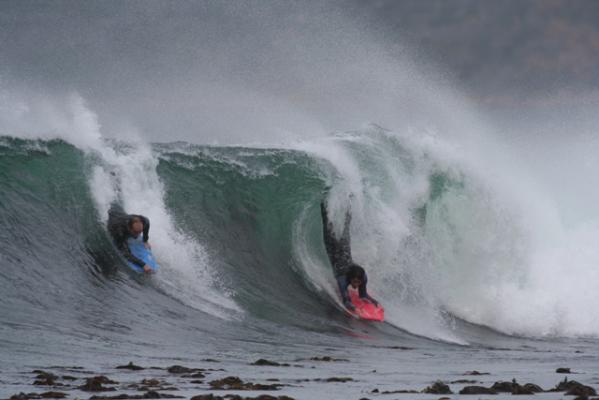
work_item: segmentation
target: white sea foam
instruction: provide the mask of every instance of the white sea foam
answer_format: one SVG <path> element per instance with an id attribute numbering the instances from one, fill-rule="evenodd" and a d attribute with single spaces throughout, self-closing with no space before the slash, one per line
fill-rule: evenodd
<path id="1" fill-rule="evenodd" d="M 399 134 L 372 129 L 350 136 L 303 144 L 298 147 L 330 162 L 333 171 L 325 172 L 337 186 L 331 192 L 331 215 L 338 227 L 343 225 L 343 214 L 349 205 L 343 198 L 352 191 L 352 249 L 355 260 L 369 272 L 369 288 L 386 306 L 388 321 L 411 332 L 437 339 L 464 342 L 446 316 L 446 312 L 473 323 L 485 325 L 509 334 L 570 336 L 599 335 L 599 310 L 591 305 L 598 299 L 593 288 L 599 277 L 599 254 L 595 244 L 599 234 L 599 224 L 591 219 L 572 226 L 563 223 L 556 203 L 512 157 L 494 140 L 483 136 L 475 143 L 448 142 L 429 132 Z M 315 266 L 317 262 L 301 248 L 298 252 L 312 280 L 336 299 L 334 283 L 329 271 Z M 431 176 L 440 175 L 444 183 L 432 183 Z M 419 217 L 426 205 L 426 218 Z"/>
<path id="2" fill-rule="evenodd" d="M 321 169 L 333 187 L 329 195 L 331 214 L 337 229 L 341 229 L 344 213 L 351 203 L 353 251 L 356 261 L 365 266 L 369 274 L 369 289 L 386 305 L 388 322 L 418 334 L 449 341 L 464 341 L 445 318 L 447 312 L 465 320 L 509 333 L 530 335 L 599 336 L 599 310 L 592 306 L 598 299 L 594 285 L 598 278 L 599 253 L 595 246 L 599 233 L 599 217 L 584 201 L 572 220 L 564 217 L 564 203 L 555 189 L 550 190 L 509 153 L 510 148 L 483 134 L 485 127 L 472 122 L 465 124 L 463 133 L 455 132 L 455 120 L 451 134 L 441 134 L 438 129 L 414 129 L 395 133 L 375 128 L 331 137 L 307 139 L 286 146 L 304 151 L 327 163 Z M 111 202 L 119 198 L 128 211 L 146 214 L 151 219 L 154 250 L 163 268 L 157 280 L 170 294 L 195 307 L 214 310 L 204 299 L 203 294 L 231 308 L 236 307 L 227 297 L 210 289 L 217 276 L 210 269 L 210 262 L 201 244 L 187 236 L 177 228 L 164 202 L 164 189 L 156 172 L 157 160 L 148 146 L 141 141 L 129 146 L 107 145 L 102 136 L 97 118 L 77 94 L 51 99 L 35 95 L 9 96 L 4 91 L 0 97 L 0 121 L 4 134 L 27 138 L 61 138 L 79 147 L 97 161 L 90 177 L 90 188 L 100 216 L 103 220 Z M 300 222 L 294 231 L 297 255 L 314 286 L 336 299 L 336 290 L 330 269 L 305 244 L 305 233 Z M 431 187 L 431 176 L 441 174 L 448 183 L 439 189 Z M 579 146 L 576 150 L 583 155 L 586 164 L 594 165 L 595 156 Z M 565 176 L 575 176 L 577 172 L 563 163 Z M 425 205 L 426 216 L 422 221 L 418 215 Z M 569 191 L 580 189 L 576 185 L 568 184 Z M 348 192 L 355 195 L 350 202 Z"/>
<path id="3" fill-rule="evenodd" d="M 224 293 L 217 289 L 218 277 L 210 268 L 210 261 L 202 244 L 178 229 L 166 206 L 164 199 L 164 189 L 156 170 L 158 162 L 149 145 L 140 140 L 126 144 L 104 141 L 96 114 L 87 107 L 83 98 L 75 93 L 62 97 L 50 97 L 31 94 L 21 97 L 15 92 L 3 91 L 1 97 L 0 122 L 5 134 L 27 139 L 61 139 L 83 150 L 94 164 L 89 180 L 90 191 L 95 202 L 100 220 L 106 223 L 108 210 L 112 202 L 118 201 L 127 212 L 143 214 L 151 220 L 150 241 L 153 245 L 153 251 L 161 268 L 154 281 L 172 296 L 191 306 L 222 317 L 222 307 L 238 311 L 237 305 Z"/>

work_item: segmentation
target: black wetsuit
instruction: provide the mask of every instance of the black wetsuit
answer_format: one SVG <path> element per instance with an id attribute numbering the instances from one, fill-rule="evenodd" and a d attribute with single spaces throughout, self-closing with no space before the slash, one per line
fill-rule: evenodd
<path id="1" fill-rule="evenodd" d="M 362 282 L 358 289 L 360 298 L 365 298 L 375 303 L 377 302 L 367 293 L 367 276 L 363 269 L 355 264 L 352 259 L 351 250 L 350 230 L 351 214 L 349 210 L 346 212 L 343 231 L 340 239 L 336 238 L 334 232 L 332 223 L 329 219 L 326 204 L 321 201 L 321 210 L 323 226 L 323 234 L 325 246 L 341 295 L 344 305 L 348 308 L 352 309 L 354 308 L 349 297 L 348 286 L 350 284 L 349 277 L 358 267 L 363 273 L 363 277 Z"/>
<path id="2" fill-rule="evenodd" d="M 116 246 L 127 260 L 143 268 L 145 264 L 144 261 L 134 256 L 131 252 L 128 245 L 127 240 L 129 237 L 133 237 L 129 229 L 129 224 L 132 218 L 137 217 L 143 222 L 143 242 L 147 243 L 149 236 L 149 232 L 150 224 L 149 219 L 144 216 L 140 215 L 126 214 L 122 208 L 118 205 L 113 204 L 108 212 L 108 220 L 107 227 L 109 232 L 113 239 Z"/>
<path id="3" fill-rule="evenodd" d="M 321 210 L 323 226 L 323 232 L 325 247 L 334 272 L 335 276 L 345 275 L 350 267 L 353 263 L 351 252 L 350 233 L 351 213 L 348 211 L 345 216 L 344 228 L 340 239 L 336 239 L 332 223 L 328 218 L 328 211 L 325 203 L 321 201 Z"/>

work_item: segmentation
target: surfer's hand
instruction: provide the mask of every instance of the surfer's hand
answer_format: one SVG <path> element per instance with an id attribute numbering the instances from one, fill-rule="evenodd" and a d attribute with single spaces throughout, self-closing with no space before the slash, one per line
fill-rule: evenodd
<path id="1" fill-rule="evenodd" d="M 145 264 L 143 268 L 145 273 L 150 273 L 152 270 L 152 268 L 147 264 Z"/>
<path id="2" fill-rule="evenodd" d="M 144 247 L 147 249 L 151 249 L 151 246 L 149 242 L 144 242 Z"/>
<path id="3" fill-rule="evenodd" d="M 355 311 L 356 310 L 355 307 L 351 302 L 352 301 L 346 301 L 344 304 L 347 309 L 351 311 Z"/>

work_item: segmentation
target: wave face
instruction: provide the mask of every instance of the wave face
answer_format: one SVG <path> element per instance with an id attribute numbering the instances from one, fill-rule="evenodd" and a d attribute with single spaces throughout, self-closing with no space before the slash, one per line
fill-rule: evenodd
<path id="1" fill-rule="evenodd" d="M 100 140 L 76 147 L 62 140 L 39 140 L 4 137 L 0 139 L 0 289 L 3 294 L 2 313 L 5 322 L 16 324 L 26 319 L 44 326 L 57 319 L 76 330 L 103 327 L 93 310 L 112 310 L 116 320 L 109 328 L 117 334 L 145 331 L 150 324 L 186 320 L 192 311 L 203 314 L 202 330 L 218 330 L 221 324 L 242 324 L 246 330 L 260 330 L 261 321 L 293 329 L 318 332 L 341 330 L 349 323 L 335 308 L 340 305 L 323 245 L 319 203 L 326 195 L 335 226 L 341 228 L 345 209 L 352 208 L 352 246 L 355 260 L 368 270 L 370 292 L 386 306 L 387 322 L 403 331 L 441 341 L 467 343 L 472 340 L 463 322 L 486 326 L 503 333 L 533 336 L 596 336 L 599 332 L 597 309 L 587 306 L 597 297 L 591 289 L 598 257 L 594 244 L 597 230 L 590 226 L 570 232 L 561 227 L 539 193 L 527 189 L 523 178 L 507 183 L 506 172 L 490 162 L 463 156 L 455 147 L 431 135 L 398 134 L 374 127 L 297 144 L 286 148 L 211 147 L 177 143 L 151 145 Z M 150 236 L 161 271 L 148 282 L 128 273 L 105 232 L 106 213 L 113 200 L 122 203 L 127 211 L 147 215 L 152 222 Z M 121 325 L 113 301 L 131 308 Z M 164 319 L 138 312 L 141 303 L 163 314 Z"/>

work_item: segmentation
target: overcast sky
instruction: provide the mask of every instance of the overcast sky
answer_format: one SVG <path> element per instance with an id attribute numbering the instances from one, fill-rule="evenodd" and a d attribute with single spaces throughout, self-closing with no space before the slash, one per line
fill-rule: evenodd
<path id="1" fill-rule="evenodd" d="M 98 116 L 106 132 L 116 134 L 127 126 L 135 127 L 154 140 L 192 139 L 202 142 L 236 140 L 253 136 L 356 128 L 366 121 L 394 126 L 425 105 L 438 100 L 431 112 L 444 107 L 455 92 L 468 101 L 488 108 L 512 111 L 527 107 L 540 113 L 562 105 L 594 107 L 599 81 L 599 2 L 591 0 L 554 1 L 394 0 L 316 2 L 312 1 L 31 1 L 0 1 L 0 80 L 3 90 L 40 93 L 52 97 L 71 92 L 79 93 Z"/>

